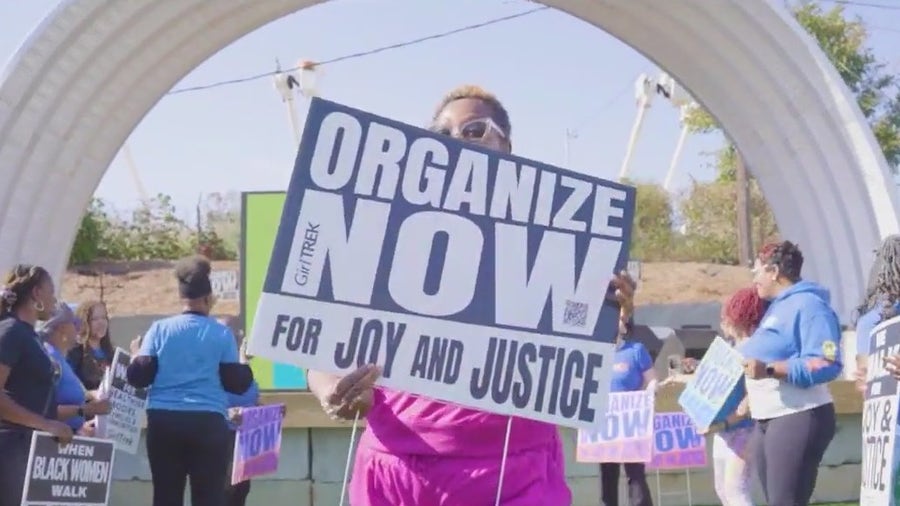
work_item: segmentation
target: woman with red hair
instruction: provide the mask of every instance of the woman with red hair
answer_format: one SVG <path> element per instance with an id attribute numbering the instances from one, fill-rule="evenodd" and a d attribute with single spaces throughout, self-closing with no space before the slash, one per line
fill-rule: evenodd
<path id="1" fill-rule="evenodd" d="M 749 460 L 749 442 L 754 423 L 750 415 L 746 398 L 734 413 L 723 424 L 713 429 L 718 431 L 713 438 L 713 453 L 715 490 L 723 506 L 753 506 L 750 489 L 751 467 Z M 721 320 L 721 328 L 724 340 L 739 348 L 743 343 L 758 327 L 767 308 L 767 302 L 760 298 L 754 286 L 736 291 L 722 307 Z"/>

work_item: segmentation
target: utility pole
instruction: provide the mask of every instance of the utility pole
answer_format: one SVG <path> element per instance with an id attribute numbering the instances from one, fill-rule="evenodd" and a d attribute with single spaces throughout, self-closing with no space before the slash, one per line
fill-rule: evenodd
<path id="1" fill-rule="evenodd" d="M 752 227 L 750 212 L 750 196 L 749 179 L 745 164 L 741 152 L 734 146 L 735 151 L 736 171 L 736 202 L 737 234 L 739 261 L 742 266 L 749 266 L 753 258 L 753 250 Z"/>

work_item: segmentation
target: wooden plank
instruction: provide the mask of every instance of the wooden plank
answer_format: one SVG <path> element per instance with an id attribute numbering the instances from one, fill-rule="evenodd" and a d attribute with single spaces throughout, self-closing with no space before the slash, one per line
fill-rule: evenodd
<path id="1" fill-rule="evenodd" d="M 262 403 L 284 403 L 287 407 L 287 415 L 283 426 L 287 428 L 347 428 L 352 426 L 351 422 L 334 421 L 325 415 L 318 400 L 309 392 L 264 392 L 262 396 Z M 862 410 L 862 397 L 856 390 L 853 382 L 847 381 L 835 381 L 829 385 L 835 403 L 836 413 L 841 414 L 860 414 Z M 656 397 L 656 412 L 668 412 L 681 411 L 677 400 L 683 389 L 683 384 L 671 384 L 660 387 Z"/>

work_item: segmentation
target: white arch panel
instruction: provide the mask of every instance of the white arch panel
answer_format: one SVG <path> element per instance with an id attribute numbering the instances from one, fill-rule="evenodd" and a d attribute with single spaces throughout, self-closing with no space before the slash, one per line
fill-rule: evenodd
<path id="1" fill-rule="evenodd" d="M 772 206 L 783 234 L 799 243 L 807 254 L 806 275 L 832 288 L 836 308 L 846 319 L 862 290 L 872 250 L 882 236 L 898 231 L 898 203 L 883 156 L 850 94 L 823 54 L 780 6 L 767 0 L 682 0 L 673 3 L 654 0 L 546 0 L 546 4 L 568 12 L 616 36 L 665 68 L 716 116 L 739 147 Z M 0 80 L 0 177 L 8 184 L 0 188 L 0 268 L 20 261 L 43 264 L 59 275 L 62 271 L 82 212 L 122 143 L 148 111 L 178 80 L 227 44 L 269 22 L 321 0 L 131 0 L 127 2 L 67 0 L 50 15 L 27 41 Z"/>

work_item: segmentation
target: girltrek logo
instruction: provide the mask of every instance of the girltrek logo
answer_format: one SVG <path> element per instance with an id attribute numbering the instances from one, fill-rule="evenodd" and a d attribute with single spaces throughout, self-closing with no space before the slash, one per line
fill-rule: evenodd
<path id="1" fill-rule="evenodd" d="M 298 222 L 291 251 L 296 253 L 295 267 L 292 279 L 297 288 L 309 286 L 311 278 L 316 279 L 312 284 L 317 285 L 321 275 L 323 262 L 316 262 L 316 249 L 319 239 L 319 229 L 320 225 L 308 221 L 304 222 Z"/>

